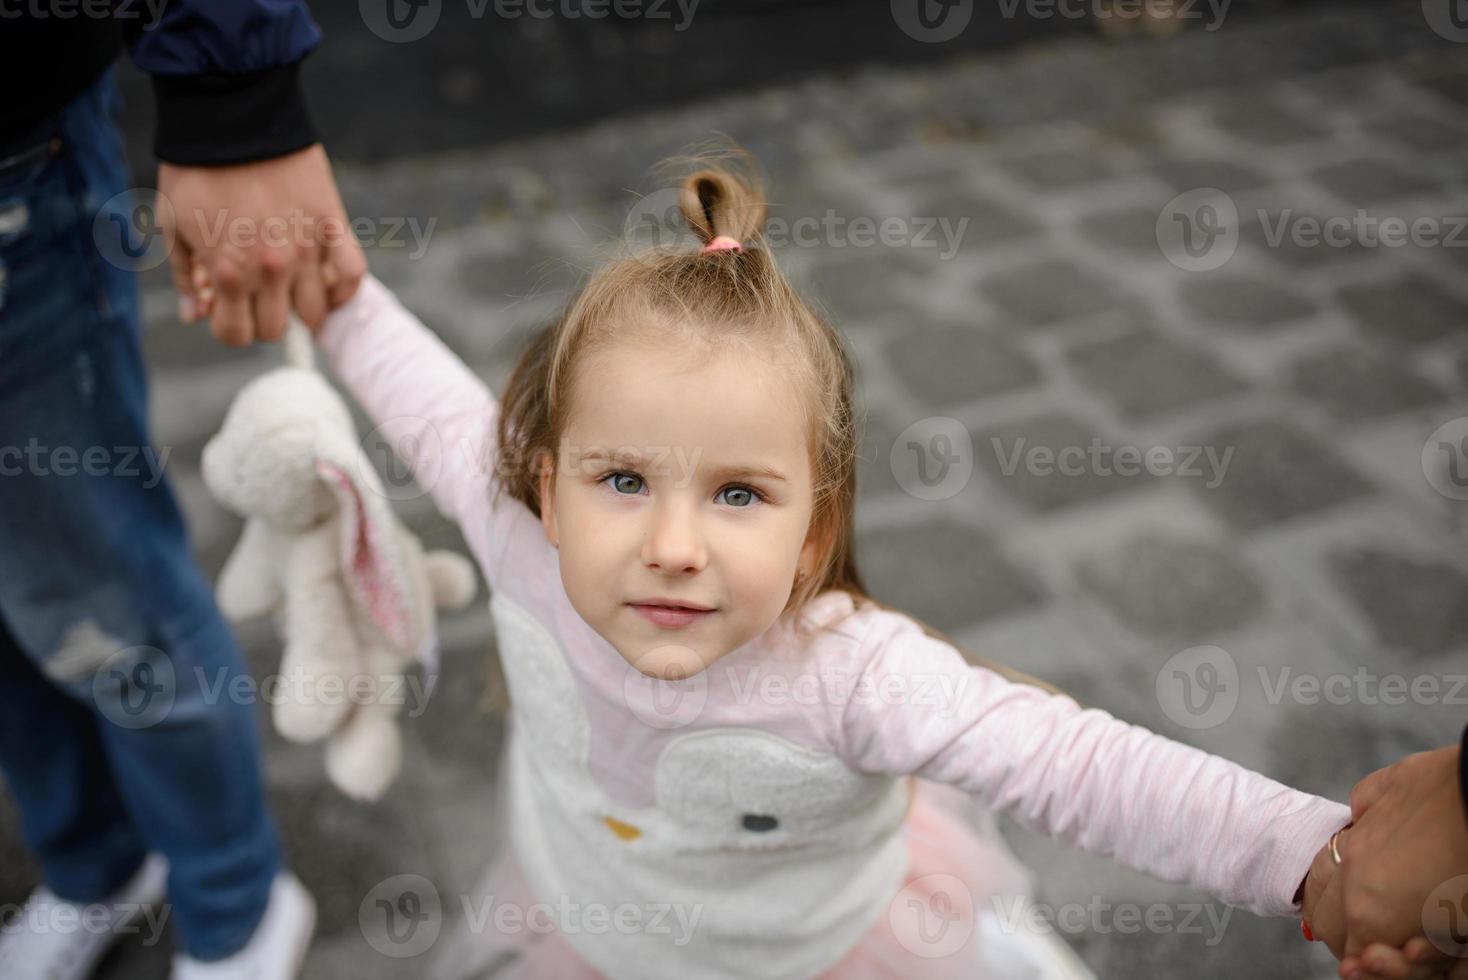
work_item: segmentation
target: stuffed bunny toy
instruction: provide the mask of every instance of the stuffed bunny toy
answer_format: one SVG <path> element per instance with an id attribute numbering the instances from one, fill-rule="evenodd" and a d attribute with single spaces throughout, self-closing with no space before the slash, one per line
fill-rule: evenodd
<path id="1" fill-rule="evenodd" d="M 285 340 L 287 363 L 249 382 L 232 401 L 221 430 L 203 448 L 203 480 L 216 499 L 246 519 L 243 533 L 220 575 L 216 594 L 222 613 L 235 622 L 272 612 L 284 644 L 280 694 L 273 707 L 274 728 L 284 737 L 303 744 L 325 739 L 326 770 L 333 785 L 358 800 L 377 800 L 396 776 L 402 754 L 396 716 L 403 698 L 402 675 L 416 659 L 436 674 L 436 608 L 463 609 L 476 593 L 475 573 L 466 558 L 446 551 L 424 552 L 419 540 L 395 519 L 382 484 L 360 444 L 347 406 L 315 366 L 308 329 L 293 315 Z"/>

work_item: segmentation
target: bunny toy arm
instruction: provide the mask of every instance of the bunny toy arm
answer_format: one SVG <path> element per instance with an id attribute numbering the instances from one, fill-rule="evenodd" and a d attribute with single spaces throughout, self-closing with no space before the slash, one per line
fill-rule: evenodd
<path id="1" fill-rule="evenodd" d="M 240 538 L 221 571 L 216 588 L 216 597 L 221 610 L 230 621 L 238 622 L 266 614 L 274 609 L 282 598 L 277 568 L 273 561 L 274 553 L 272 533 L 268 525 L 258 518 L 248 518 Z"/>

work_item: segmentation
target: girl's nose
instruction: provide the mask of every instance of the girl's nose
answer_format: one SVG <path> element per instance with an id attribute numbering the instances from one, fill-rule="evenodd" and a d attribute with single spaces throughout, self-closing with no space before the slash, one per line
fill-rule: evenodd
<path id="1" fill-rule="evenodd" d="M 707 561 L 695 504 L 674 503 L 657 508 L 651 533 L 644 547 L 644 561 L 650 566 L 669 573 L 700 570 Z"/>

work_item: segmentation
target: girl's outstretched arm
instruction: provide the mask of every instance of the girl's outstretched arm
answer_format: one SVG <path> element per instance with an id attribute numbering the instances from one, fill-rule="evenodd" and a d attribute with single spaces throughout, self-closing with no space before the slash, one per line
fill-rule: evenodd
<path id="1" fill-rule="evenodd" d="M 1299 915 L 1295 896 L 1318 850 L 1351 818 L 1348 806 L 1297 791 L 1221 758 L 1171 740 L 1096 709 L 1084 709 L 1071 698 L 1009 681 L 994 672 L 968 664 L 954 646 L 926 635 L 910 618 L 881 610 L 861 641 L 862 672 L 841 709 L 840 736 L 843 758 L 858 771 L 916 775 L 954 785 L 976 794 L 989 808 L 1008 813 L 1028 827 L 1171 882 L 1183 882 L 1261 915 Z M 883 693 L 880 697 L 854 696 L 861 691 Z"/>
<path id="2" fill-rule="evenodd" d="M 494 515 L 489 514 L 494 487 L 494 443 L 498 406 L 489 388 L 381 282 L 368 273 L 353 297 L 331 312 L 315 337 L 330 367 L 372 420 L 380 437 L 411 470 L 418 487 L 430 492 L 441 513 L 457 522 L 483 565 L 490 543 L 496 540 Z M 507 496 L 501 498 L 500 507 L 522 506 Z"/>

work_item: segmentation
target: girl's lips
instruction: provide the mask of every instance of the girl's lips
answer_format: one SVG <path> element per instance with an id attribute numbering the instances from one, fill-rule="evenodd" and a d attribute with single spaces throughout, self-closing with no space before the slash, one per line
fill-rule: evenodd
<path id="1" fill-rule="evenodd" d="M 639 615 L 658 626 L 667 629 L 680 629 L 712 614 L 713 610 L 697 610 L 642 604 L 629 604 Z"/>

